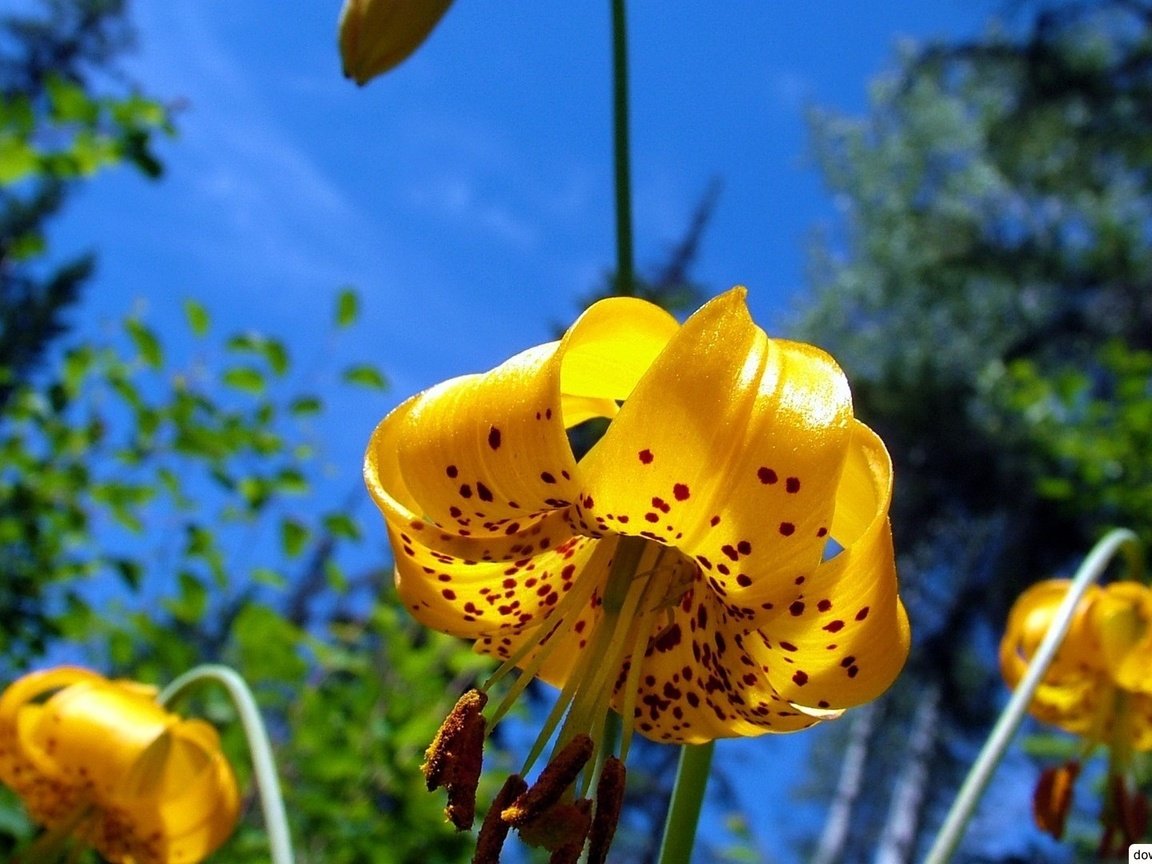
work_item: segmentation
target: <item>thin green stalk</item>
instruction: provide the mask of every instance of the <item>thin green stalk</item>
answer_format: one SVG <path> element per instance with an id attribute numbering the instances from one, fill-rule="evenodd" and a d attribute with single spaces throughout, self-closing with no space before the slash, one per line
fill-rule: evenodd
<path id="1" fill-rule="evenodd" d="M 231 668 L 216 664 L 206 664 L 194 668 L 171 682 L 158 696 L 160 704 L 168 705 L 187 692 L 211 681 L 222 684 L 236 709 L 247 740 L 270 846 L 272 864 L 293 864 L 294 858 L 289 829 L 276 767 L 268 734 L 255 700 L 244 679 Z"/>
<path id="2" fill-rule="evenodd" d="M 690 864 L 697 827 L 710 771 L 715 741 L 697 745 L 682 745 L 676 779 L 666 821 L 660 855 L 659 864 Z"/>
<path id="3" fill-rule="evenodd" d="M 1137 535 L 1126 529 L 1113 529 L 1099 541 L 1084 560 L 1074 577 L 1067 593 L 1040 645 L 1034 655 L 1026 673 L 998 720 L 964 782 L 923 864 L 945 864 L 954 853 L 977 803 L 1027 710 L 1033 695 L 1052 661 L 1068 629 L 1077 606 L 1089 587 L 1099 580 L 1118 551 L 1122 551 L 1127 559 L 1128 577 L 1137 580 L 1143 579 L 1143 563 L 1141 547 Z"/>
<path id="4" fill-rule="evenodd" d="M 613 96 L 614 150 L 617 261 L 615 293 L 625 296 L 635 295 L 630 154 L 628 59 L 625 0 L 612 0 Z"/>

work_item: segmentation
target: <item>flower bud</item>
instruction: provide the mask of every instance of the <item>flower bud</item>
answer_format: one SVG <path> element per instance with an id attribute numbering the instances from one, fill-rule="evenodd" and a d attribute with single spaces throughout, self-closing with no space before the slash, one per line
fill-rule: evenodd
<path id="1" fill-rule="evenodd" d="M 398 65 L 419 47 L 451 5 L 452 0 L 345 0 L 339 19 L 339 45 L 343 63 L 344 74 L 360 85 Z"/>

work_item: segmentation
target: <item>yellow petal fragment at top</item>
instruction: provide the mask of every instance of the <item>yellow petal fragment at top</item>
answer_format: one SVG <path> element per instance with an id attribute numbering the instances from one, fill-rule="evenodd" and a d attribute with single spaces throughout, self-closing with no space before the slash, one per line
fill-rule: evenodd
<path id="1" fill-rule="evenodd" d="M 343 61 L 345 75 L 361 85 L 398 65 L 409 56 L 423 43 L 451 5 L 452 0 L 345 0 L 339 19 L 339 46 Z"/>

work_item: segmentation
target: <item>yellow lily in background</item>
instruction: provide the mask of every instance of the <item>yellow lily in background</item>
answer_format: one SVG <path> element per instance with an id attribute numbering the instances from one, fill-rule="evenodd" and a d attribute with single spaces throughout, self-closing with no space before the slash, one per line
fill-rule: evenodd
<path id="1" fill-rule="evenodd" d="M 216 730 L 204 721 L 173 716 L 156 702 L 154 688 L 128 681 L 110 681 L 87 669 L 60 667 L 28 674 L 10 685 L 0 696 L 0 781 L 14 790 L 24 802 L 32 820 L 48 829 L 26 853 L 27 860 L 51 860 L 76 842 L 93 847 L 107 860 L 119 864 L 194 864 L 209 855 L 229 837 L 238 820 L 239 798 L 233 772 L 220 750 Z"/>
<path id="2" fill-rule="evenodd" d="M 1109 776 L 1100 853 L 1103 857 L 1142 839 L 1147 822 L 1147 801 L 1127 783 L 1133 751 L 1152 751 L 1152 591 L 1147 586 L 1130 580 L 1090 587 L 1078 605 L 1068 631 L 1028 710 L 1039 720 L 1084 738 L 1083 756 L 1099 745 L 1109 748 Z M 1059 578 L 1034 584 L 1019 597 L 1011 610 L 1000 648 L 1000 666 L 1008 687 L 1016 688 L 1072 583 Z M 1044 771 L 1034 797 L 1036 821 L 1041 828 L 1059 838 L 1071 803 L 1071 785 L 1079 771 L 1079 758 L 1057 768 Z"/>
<path id="3" fill-rule="evenodd" d="M 400 64 L 422 44 L 451 5 L 453 0 L 345 0 L 339 19 L 339 44 L 345 75 L 361 85 Z"/>
<path id="4" fill-rule="evenodd" d="M 455 378 L 406 401 L 380 422 L 371 439 L 364 468 L 368 489 L 384 515 L 395 553 L 398 593 L 416 619 L 432 628 L 476 641 L 476 648 L 561 688 L 561 704 L 570 706 L 560 742 L 590 737 L 598 744 L 609 704 L 623 717 L 625 742 L 633 729 L 654 740 L 683 743 L 803 729 L 881 694 L 895 679 L 909 651 L 909 625 L 898 595 L 889 522 L 891 463 L 880 438 L 852 415 L 849 387 L 834 360 L 812 346 L 768 338 L 749 318 L 743 288 L 716 297 L 681 326 L 658 306 L 633 298 L 609 298 L 590 307 L 559 341 L 527 350 L 488 373 Z M 569 443 L 568 431 L 595 417 L 611 421 L 601 439 L 578 461 Z"/>

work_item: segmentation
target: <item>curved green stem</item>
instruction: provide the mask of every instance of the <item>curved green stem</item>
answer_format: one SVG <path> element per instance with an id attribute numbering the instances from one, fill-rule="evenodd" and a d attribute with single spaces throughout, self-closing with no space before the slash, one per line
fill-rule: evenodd
<path id="1" fill-rule="evenodd" d="M 277 772 L 267 731 L 253 695 L 242 677 L 229 667 L 215 664 L 200 665 L 172 681 L 159 695 L 158 700 L 162 705 L 168 705 L 186 693 L 210 681 L 218 683 L 224 687 L 236 709 L 247 740 L 270 846 L 272 864 L 293 864 L 293 850 Z"/>
<path id="2" fill-rule="evenodd" d="M 1122 551 L 1127 561 L 1129 578 L 1137 580 L 1143 579 L 1143 560 L 1140 542 L 1134 533 L 1126 529 L 1114 529 L 1102 538 L 1087 555 L 1071 582 L 1068 592 L 1034 655 L 1027 671 L 991 732 L 948 813 L 924 864 L 945 864 L 954 853 L 977 803 L 1027 710 L 1034 693 L 1051 663 L 1068 629 L 1079 602 L 1090 586 L 1099 580 L 1118 551 Z"/>
<path id="3" fill-rule="evenodd" d="M 684 745 L 681 750 L 676 779 L 665 827 L 659 860 L 660 864 L 690 864 L 695 836 L 710 770 L 715 741 L 699 745 Z"/>
<path id="4" fill-rule="evenodd" d="M 634 255 L 633 248 L 629 118 L 629 95 L 627 39 L 625 0 L 612 0 L 613 90 L 614 153 L 617 263 L 615 294 L 629 296 L 635 295 Z"/>

